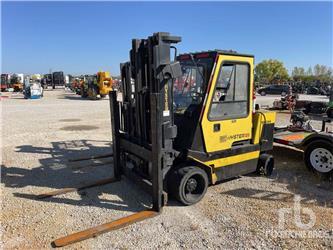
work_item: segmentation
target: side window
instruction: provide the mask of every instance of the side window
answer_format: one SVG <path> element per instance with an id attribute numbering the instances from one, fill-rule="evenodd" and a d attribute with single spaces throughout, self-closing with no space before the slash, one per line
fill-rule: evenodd
<path id="1" fill-rule="evenodd" d="M 209 114 L 209 119 L 216 120 L 232 119 L 233 118 L 246 117 L 249 111 L 249 69 L 249 64 L 238 63 L 225 63 L 221 66 L 213 97 L 211 108 Z"/>

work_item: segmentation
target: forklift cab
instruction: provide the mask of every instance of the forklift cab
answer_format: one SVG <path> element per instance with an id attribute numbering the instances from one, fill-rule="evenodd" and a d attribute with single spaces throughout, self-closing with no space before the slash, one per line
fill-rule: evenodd
<path id="1" fill-rule="evenodd" d="M 207 172 L 211 183 L 239 175 L 256 171 L 261 152 L 272 149 L 273 131 L 275 116 L 272 112 L 261 112 L 254 115 L 253 104 L 253 77 L 254 57 L 250 55 L 239 54 L 232 51 L 212 51 L 180 55 L 177 59 L 180 63 L 183 74 L 174 81 L 174 119 L 178 132 L 174 142 L 174 148 L 196 164 L 201 165 Z M 265 140 L 266 146 L 258 142 Z M 258 133 L 263 130 L 267 132 Z"/>
<path id="2" fill-rule="evenodd" d="M 213 51 L 187 55 L 182 55 L 178 57 L 182 70 L 183 75 L 176 79 L 174 86 L 174 106 L 175 122 L 179 131 L 175 143 L 175 147 L 179 149 L 185 145 L 191 150 L 201 150 L 207 153 L 223 150 L 231 148 L 232 144 L 243 142 L 250 139 L 252 134 L 252 115 L 253 75 L 249 73 L 253 71 L 253 56 L 241 55 L 223 51 Z M 192 130 L 185 134 L 183 133 L 186 129 Z M 195 134 L 189 136 L 191 132 Z"/>

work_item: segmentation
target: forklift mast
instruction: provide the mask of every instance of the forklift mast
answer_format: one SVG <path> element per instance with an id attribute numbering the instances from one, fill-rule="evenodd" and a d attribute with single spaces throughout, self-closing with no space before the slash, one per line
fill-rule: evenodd
<path id="1" fill-rule="evenodd" d="M 146 39 L 133 39 L 130 54 L 130 61 L 120 65 L 121 78 L 122 82 L 122 101 L 118 102 L 116 92 L 114 91 L 110 92 L 110 97 L 113 143 L 115 177 L 118 178 L 123 174 L 127 175 L 129 170 L 128 161 L 133 165 L 130 171 L 142 177 L 150 183 L 153 205 L 153 210 L 160 211 L 166 200 L 166 194 L 163 195 L 163 177 L 167 171 L 172 166 L 176 153 L 173 149 L 173 140 L 177 134 L 177 127 L 174 125 L 172 96 L 173 94 L 173 81 L 182 74 L 179 62 L 171 62 L 171 52 L 172 44 L 180 42 L 181 38 L 177 36 L 171 36 L 169 33 L 159 32 L 150 36 Z"/>

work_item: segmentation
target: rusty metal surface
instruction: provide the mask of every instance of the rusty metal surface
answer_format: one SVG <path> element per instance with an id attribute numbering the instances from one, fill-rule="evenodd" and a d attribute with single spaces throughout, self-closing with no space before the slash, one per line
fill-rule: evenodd
<path id="1" fill-rule="evenodd" d="M 103 179 L 96 182 L 92 183 L 76 188 L 66 188 L 45 193 L 37 195 L 36 199 L 41 199 L 48 198 L 54 196 L 71 192 L 79 191 L 85 189 L 97 186 L 105 185 L 111 183 L 118 181 L 119 181 L 118 179 L 114 178 L 106 178 L 108 179 Z"/>
<path id="2" fill-rule="evenodd" d="M 52 246 L 57 247 L 61 247 L 90 238 L 95 237 L 101 234 L 114 230 L 125 227 L 131 224 L 141 221 L 145 219 L 151 218 L 159 214 L 160 213 L 150 210 L 144 210 L 126 217 L 121 218 L 117 220 L 107 223 L 95 227 L 89 228 L 89 229 L 72 234 L 66 236 L 58 239 L 52 242 Z"/>

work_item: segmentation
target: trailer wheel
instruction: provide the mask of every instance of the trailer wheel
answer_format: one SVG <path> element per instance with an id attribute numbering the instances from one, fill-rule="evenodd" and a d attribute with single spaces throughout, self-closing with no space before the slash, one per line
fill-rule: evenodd
<path id="1" fill-rule="evenodd" d="M 304 154 L 306 166 L 311 170 L 321 173 L 328 173 L 332 171 L 333 169 L 333 147 L 332 143 L 323 140 L 319 140 L 313 142 L 309 144 L 305 150 Z"/>
<path id="2" fill-rule="evenodd" d="M 208 185 L 208 178 L 206 172 L 200 168 L 195 166 L 184 166 L 186 167 L 181 167 L 174 170 L 173 174 L 169 178 L 169 189 L 172 195 L 180 202 L 185 205 L 191 205 L 196 203 L 200 201 L 206 193 Z"/>

